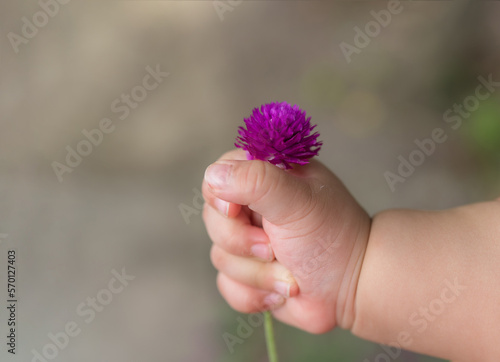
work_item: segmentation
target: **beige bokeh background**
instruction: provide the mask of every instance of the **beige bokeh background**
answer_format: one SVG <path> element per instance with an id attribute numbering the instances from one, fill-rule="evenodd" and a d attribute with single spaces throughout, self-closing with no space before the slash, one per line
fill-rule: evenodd
<path id="1" fill-rule="evenodd" d="M 466 121 L 461 129 L 452 132 L 442 119 L 444 111 L 473 92 L 479 75 L 499 74 L 500 4 L 489 2 L 483 4 L 416 1 L 403 3 L 403 11 L 348 64 L 338 45 L 344 42 L 353 44 L 354 26 L 362 27 L 373 18 L 369 11 L 385 9 L 387 2 L 354 2 L 245 1 L 224 14 L 222 22 L 210 1 L 69 2 L 16 54 L 6 36 L 10 32 L 21 34 L 22 19 L 40 11 L 39 3 L 10 1 L 0 4 L 0 233 L 9 234 L 0 245 L 0 264 L 5 270 L 7 249 L 15 247 L 18 252 L 19 333 L 17 358 L 7 354 L 2 340 L 0 360 L 32 361 L 32 348 L 40 351 L 50 341 L 47 334 L 62 331 L 66 323 L 74 320 L 82 330 L 57 357 L 56 361 L 265 361 L 265 352 L 260 328 L 231 355 L 221 337 L 224 332 L 236 333 L 238 314 L 231 312 L 215 288 L 215 273 L 208 259 L 210 244 L 199 215 L 191 215 L 187 224 L 179 209 L 180 204 L 195 208 L 193 187 L 199 189 L 205 167 L 233 146 L 236 130 L 253 107 L 273 100 L 300 104 L 318 125 L 324 145 L 319 158 L 339 175 L 370 214 L 389 207 L 444 208 L 489 198 L 500 193 L 498 148 L 483 148 L 479 132 Z M 380 347 L 337 331 L 317 338 L 278 324 L 279 346 L 286 361 L 360 361 L 380 354 Z M 399 154 L 405 157 L 415 148 L 414 139 L 428 138 L 435 127 L 446 129 L 449 139 L 392 193 L 384 178 L 384 171 L 396 172 Z M 117 128 L 59 183 L 51 164 L 65 161 L 67 145 L 74 148 L 83 139 L 82 130 L 95 128 L 107 116 Z M 78 305 L 107 286 L 113 269 L 123 269 L 136 278 L 88 325 L 76 311 Z M 123 121 L 110 108 L 111 102 L 141 83 L 149 64 L 171 74 Z M 424 361 L 423 357 L 404 352 L 396 361 Z M 486 105 L 494 114 L 500 95 L 495 93 Z M 6 334 L 5 312 L 1 312 L 0 330 Z M 0 279 L 0 296 L 5 299 L 5 281 Z"/>

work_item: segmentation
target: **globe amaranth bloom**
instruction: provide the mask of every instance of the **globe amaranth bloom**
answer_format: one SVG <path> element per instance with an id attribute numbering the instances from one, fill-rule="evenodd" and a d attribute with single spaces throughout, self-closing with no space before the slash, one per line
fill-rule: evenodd
<path id="1" fill-rule="evenodd" d="M 286 102 L 277 103 L 273 102 L 254 109 L 250 117 L 243 119 L 247 128 L 239 127 L 238 131 L 239 135 L 234 146 L 247 151 L 247 158 L 251 160 L 257 159 L 267 161 L 281 168 L 288 169 L 292 168 L 291 164 L 305 164 L 309 163 L 308 159 L 317 155 L 323 143 L 317 141 L 319 132 L 311 133 L 316 126 L 311 126 L 310 117 L 306 118 L 306 112 L 302 110 L 296 105 L 292 106 Z"/>

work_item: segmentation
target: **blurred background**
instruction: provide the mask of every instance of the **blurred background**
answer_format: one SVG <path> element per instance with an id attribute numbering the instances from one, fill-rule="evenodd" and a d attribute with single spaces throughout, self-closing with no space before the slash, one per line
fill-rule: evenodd
<path id="1" fill-rule="evenodd" d="M 370 214 L 392 207 L 441 209 L 500 196 L 500 90 L 478 103 L 456 130 L 442 119 L 446 111 L 473 94 L 481 76 L 500 81 L 500 4 L 492 2 L 402 2 L 402 9 L 361 48 L 346 58 L 340 44 L 355 46 L 355 26 L 363 30 L 374 18 L 371 12 L 387 9 L 387 2 L 281 1 L 161 1 L 71 2 L 3 1 L 0 6 L 0 264 L 4 278 L 8 249 L 17 249 L 18 335 L 17 356 L 9 355 L 2 339 L 1 360 L 33 361 L 37 352 L 50 361 L 267 361 L 262 327 L 257 327 L 231 353 L 222 336 L 225 332 L 236 336 L 240 317 L 247 322 L 249 317 L 232 311 L 215 289 L 215 271 L 209 262 L 210 241 L 202 224 L 198 194 L 205 168 L 233 145 L 238 127 L 253 108 L 270 101 L 297 103 L 312 117 L 324 143 L 319 159 L 335 171 Z M 384 361 L 382 346 L 359 339 L 340 329 L 317 337 L 278 323 L 276 327 L 278 348 L 283 361 Z M 396 183 L 392 191 L 384 175 L 388 172 L 397 173 L 399 155 L 406 159 L 417 147 L 413 140 L 429 138 L 435 128 L 442 128 L 448 138 L 403 182 Z M 59 340 L 60 348 L 54 349 L 50 334 L 57 335 L 73 321 L 80 329 L 78 336 Z M 109 282 L 124 270 L 129 277 L 120 293 L 110 293 Z M 439 361 L 405 351 L 395 361 Z M 0 335 L 7 335 L 6 311 L 0 313 Z M 149 76 L 149 90 L 140 87 L 152 69 L 158 79 Z M 1 280 L 0 298 L 7 301 L 5 280 Z M 95 133 L 104 117 L 108 133 Z M 85 132 L 93 134 L 95 145 L 90 144 Z M 67 156 L 76 151 L 87 156 Z"/>

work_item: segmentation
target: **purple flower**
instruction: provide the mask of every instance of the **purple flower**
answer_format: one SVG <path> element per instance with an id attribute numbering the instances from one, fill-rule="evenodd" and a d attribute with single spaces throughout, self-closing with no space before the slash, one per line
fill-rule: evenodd
<path id="1" fill-rule="evenodd" d="M 251 160 L 257 159 L 267 161 L 281 168 L 292 169 L 291 163 L 303 165 L 309 163 L 308 159 L 317 155 L 323 143 L 316 140 L 319 136 L 318 132 L 311 134 L 316 125 L 311 126 L 310 117 L 306 118 L 306 112 L 301 110 L 297 105 L 292 106 L 286 102 L 265 104 L 258 108 L 253 109 L 252 115 L 244 120 L 247 129 L 239 126 L 238 135 L 235 146 L 247 151 L 247 158 Z"/>

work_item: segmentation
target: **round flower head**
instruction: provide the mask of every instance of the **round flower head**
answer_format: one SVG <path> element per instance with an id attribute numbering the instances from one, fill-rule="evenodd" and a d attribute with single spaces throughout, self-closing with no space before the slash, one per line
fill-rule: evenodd
<path id="1" fill-rule="evenodd" d="M 316 140 L 319 136 L 318 132 L 311 134 L 316 125 L 311 126 L 310 117 L 306 119 L 306 112 L 302 110 L 296 105 L 292 106 L 286 102 L 266 104 L 254 109 L 251 116 L 243 120 L 247 128 L 239 127 L 238 131 L 239 135 L 234 146 L 247 151 L 247 159 L 252 160 L 256 159 L 267 161 L 281 168 L 292 169 L 291 163 L 302 165 L 309 163 L 308 159 L 317 155 L 323 143 Z"/>

